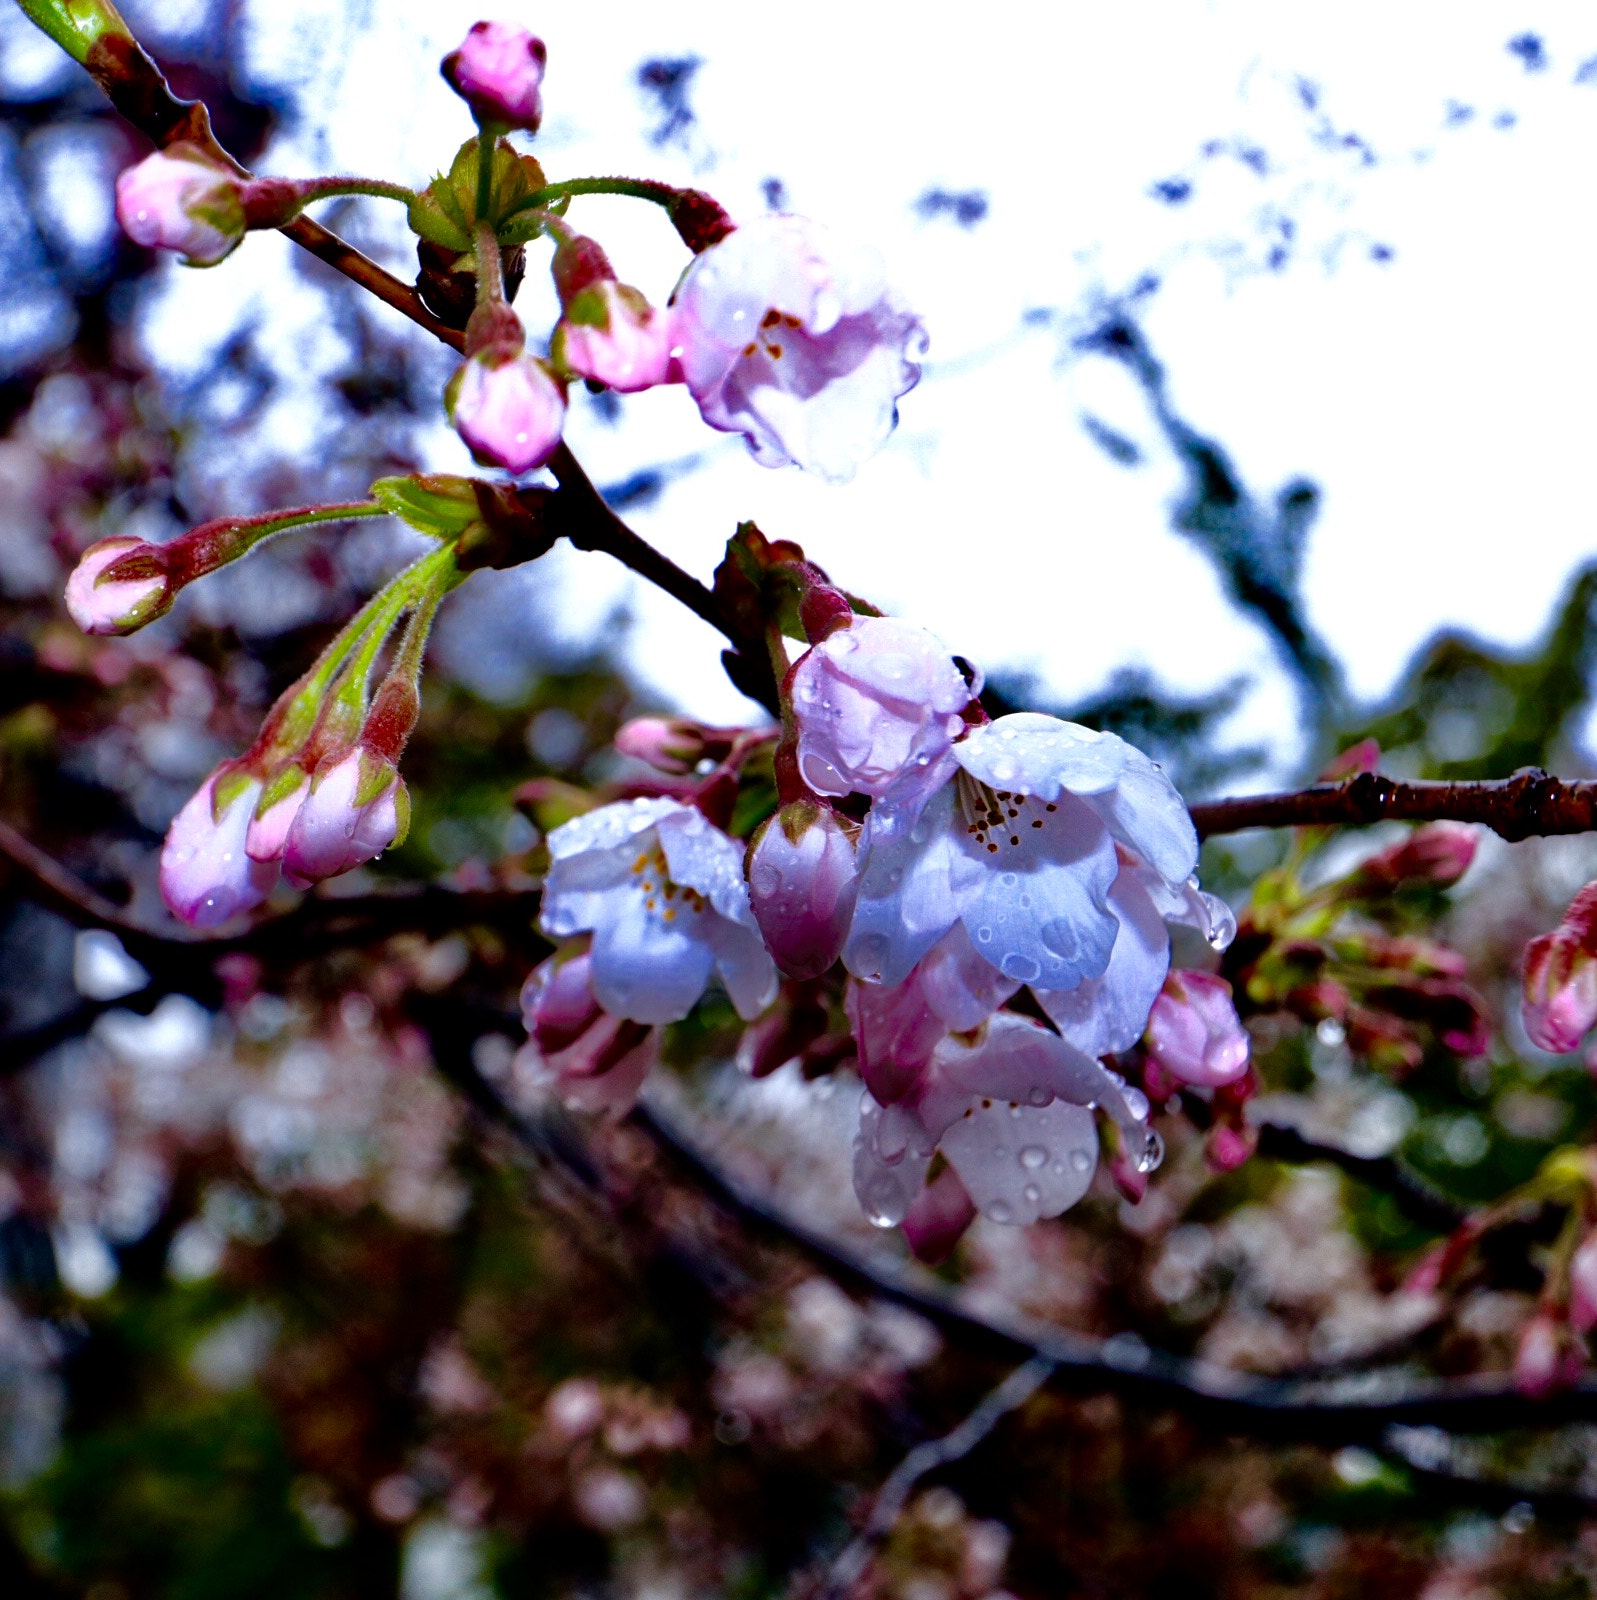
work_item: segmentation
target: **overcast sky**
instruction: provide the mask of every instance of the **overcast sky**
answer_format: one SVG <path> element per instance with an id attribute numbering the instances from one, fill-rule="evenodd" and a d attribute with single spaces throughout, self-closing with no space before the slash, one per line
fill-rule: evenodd
<path id="1" fill-rule="evenodd" d="M 551 176 L 641 172 L 708 187 L 738 216 L 762 210 L 773 179 L 786 206 L 872 238 L 931 332 L 932 360 L 890 446 L 845 489 L 762 468 L 702 425 L 681 388 L 626 399 L 619 425 L 575 404 L 569 437 L 598 479 L 615 481 L 652 462 L 706 458 L 632 519 L 642 532 L 705 577 L 738 519 L 799 540 L 847 586 L 926 624 L 988 668 L 1031 668 L 1061 697 L 1091 691 L 1120 663 L 1143 663 L 1182 689 L 1206 689 L 1244 672 L 1256 683 L 1232 731 L 1293 758 L 1291 697 L 1259 632 L 1234 616 L 1204 559 L 1168 529 L 1178 471 L 1123 371 L 1071 348 L 1100 306 L 1156 277 L 1139 310 L 1183 416 L 1230 450 L 1250 487 L 1266 495 L 1301 473 L 1325 491 L 1308 558 L 1308 606 L 1363 696 L 1379 696 L 1434 627 L 1458 622 L 1507 645 L 1533 638 L 1572 567 L 1597 546 L 1588 490 L 1597 283 L 1597 63 L 1597 10 L 1588 5 L 1243 3 L 996 6 L 944 28 L 931 8 L 822 0 L 799 9 L 616 3 L 503 9 L 547 38 L 546 123 L 535 148 Z M 317 0 L 259 0 L 250 7 L 249 69 L 262 84 L 300 82 L 323 111 L 279 138 L 266 164 L 279 171 L 354 170 L 415 182 L 446 161 L 470 124 L 436 70 L 477 9 L 436 0 L 384 0 L 352 51 Z M 144 332 L 162 358 L 186 363 L 248 304 L 274 319 L 283 368 L 303 380 L 338 357 L 281 280 L 286 244 L 262 238 L 213 273 L 172 271 Z M 658 690 L 701 715 L 740 715 L 708 631 L 595 556 L 560 559 L 560 627 L 578 635 L 631 596 L 631 662 Z M 623 277 L 663 301 L 684 258 L 652 207 L 610 199 L 578 201 L 572 220 L 602 238 Z M 666 111 L 636 83 L 642 61 L 699 57 L 686 97 L 694 119 L 658 145 Z M 520 304 L 539 339 L 554 313 L 543 260 L 535 253 Z M 1093 414 L 1142 449 L 1136 469 L 1113 462 L 1081 425 Z M 429 443 L 436 467 L 464 469 L 464 451 L 442 427 Z M 143 8 L 181 28 L 183 4 Z"/>

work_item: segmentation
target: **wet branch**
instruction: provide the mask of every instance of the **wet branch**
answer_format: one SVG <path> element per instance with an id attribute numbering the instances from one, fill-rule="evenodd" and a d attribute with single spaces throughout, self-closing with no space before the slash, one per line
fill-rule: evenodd
<path id="1" fill-rule="evenodd" d="M 1340 784 L 1320 784 L 1295 792 L 1227 799 L 1192 806 L 1191 813 L 1201 838 L 1252 829 L 1298 826 L 1366 825 L 1387 820 L 1412 821 L 1454 820 L 1486 826 L 1508 841 L 1597 830 L 1597 780 L 1561 780 L 1537 768 L 1524 768 L 1507 779 L 1466 782 L 1408 781 L 1367 772 Z"/>

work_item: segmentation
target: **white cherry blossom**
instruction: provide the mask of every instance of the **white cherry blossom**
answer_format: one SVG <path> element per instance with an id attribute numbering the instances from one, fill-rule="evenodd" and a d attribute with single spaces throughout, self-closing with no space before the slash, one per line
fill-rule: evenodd
<path id="1" fill-rule="evenodd" d="M 543 892 L 541 926 L 553 938 L 592 931 L 592 987 L 599 1004 L 611 1015 L 649 1024 L 679 1020 L 696 1004 L 714 972 L 720 979 L 740 1016 L 751 1020 L 775 998 L 777 975 L 754 920 L 743 876 L 743 847 L 709 822 L 699 811 L 665 797 L 616 802 L 578 817 L 551 832 L 547 841 L 551 861 Z"/>

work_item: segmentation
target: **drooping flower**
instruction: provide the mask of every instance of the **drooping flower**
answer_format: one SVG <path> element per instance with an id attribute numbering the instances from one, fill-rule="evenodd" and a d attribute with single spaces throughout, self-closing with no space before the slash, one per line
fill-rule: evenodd
<path id="1" fill-rule="evenodd" d="M 601 1008 L 594 987 L 591 954 L 583 951 L 567 958 L 555 955 L 538 966 L 528 977 L 521 994 L 522 1015 L 530 1039 L 517 1061 L 518 1073 L 551 1086 L 567 1106 L 575 1110 L 618 1114 L 630 1108 L 659 1054 L 659 1029 L 613 1015 Z"/>
<path id="2" fill-rule="evenodd" d="M 337 876 L 379 855 L 402 838 L 409 820 L 409 795 L 394 765 L 358 745 L 326 756 L 318 767 L 284 835 L 282 862 L 285 876 L 298 886 Z"/>
<path id="3" fill-rule="evenodd" d="M 75 623 L 88 635 L 111 635 L 132 632 L 169 610 L 173 597 L 170 579 L 160 567 L 153 547 L 134 537 L 116 536 L 96 542 L 83 554 L 68 580 L 65 592 L 66 606 Z M 124 571 L 108 571 L 119 564 L 125 569 L 135 552 L 148 552 L 150 560 L 138 564 L 143 569 L 136 575 L 126 575 Z"/>
<path id="4" fill-rule="evenodd" d="M 858 880 L 853 840 L 830 806 L 810 799 L 791 802 L 766 822 L 752 843 L 747 867 L 751 908 L 768 948 L 780 969 L 790 977 L 809 980 L 826 971 L 840 955 L 854 909 Z"/>
<path id="5" fill-rule="evenodd" d="M 882 1227 L 904 1223 L 923 1194 L 934 1156 L 939 1155 L 953 1168 L 975 1208 L 996 1222 L 1024 1224 L 1060 1214 L 1084 1195 L 1097 1165 L 1098 1143 L 1093 1107 L 1111 1116 L 1132 1159 L 1143 1171 L 1157 1163 L 1160 1148 L 1146 1126 L 1147 1100 L 1104 1067 L 1034 1020 L 1001 1010 L 973 1035 L 949 1035 L 939 1042 L 909 1094 L 883 1107 L 869 1092 L 863 1097 L 854 1168 L 856 1190 L 867 1217 Z"/>
<path id="6" fill-rule="evenodd" d="M 512 354 L 493 348 L 471 355 L 452 379 L 445 397 L 451 423 L 480 463 L 501 467 L 517 476 L 546 463 L 560 442 L 566 411 L 564 387 L 545 362 L 522 351 Z"/>
<path id="7" fill-rule="evenodd" d="M 479 21 L 473 25 L 459 47 L 443 59 L 441 72 L 451 86 L 468 103 L 479 122 L 505 128 L 517 128 L 536 133 L 542 119 L 541 88 L 548 56 L 544 42 L 523 28 L 507 22 Z"/>
<path id="8" fill-rule="evenodd" d="M 743 879 L 743 849 L 696 810 L 664 797 L 611 803 L 564 824 L 548 835 L 550 866 L 544 888 L 540 924 L 550 937 L 563 938 L 592 931 L 592 984 L 600 1005 L 613 1016 L 650 1024 L 676 1021 L 688 1014 L 716 972 L 740 1016 L 751 1020 L 771 1002 L 777 988 L 777 972 L 762 942 Z"/>
<path id="9" fill-rule="evenodd" d="M 902 785 L 872 806 L 860 840 L 862 883 L 844 962 L 854 975 L 871 982 L 898 983 L 956 922 L 962 923 L 976 952 L 1007 977 L 1041 992 L 1070 990 L 1106 974 L 1123 924 L 1109 900 L 1120 875 L 1120 844 L 1172 901 L 1184 896 L 1197 858 L 1197 837 L 1181 798 L 1157 764 L 1123 740 L 1048 716 L 1021 712 L 973 730 L 950 750 L 952 779 L 930 768 L 923 784 Z M 1149 961 L 1167 958 L 1154 939 Z"/>
<path id="10" fill-rule="evenodd" d="M 188 266 L 210 266 L 222 260 L 237 246 L 245 233 L 244 180 L 188 145 L 179 143 L 155 153 L 119 174 L 116 185 L 116 211 L 124 231 L 139 245 L 181 252 Z"/>
<path id="11" fill-rule="evenodd" d="M 1525 951 L 1522 1016 L 1528 1036 L 1539 1048 L 1556 1053 L 1573 1053 L 1597 1021 L 1597 882 L 1580 890 L 1557 929 L 1530 942 Z"/>
<path id="12" fill-rule="evenodd" d="M 176 916 L 196 927 L 213 927 L 262 902 L 278 881 L 278 865 L 255 862 L 245 851 L 245 838 L 262 786 L 257 779 L 236 774 L 224 767 L 212 775 L 174 818 L 163 845 L 160 864 L 160 884 L 163 899 Z"/>
<path id="13" fill-rule="evenodd" d="M 945 647 L 928 631 L 897 619 L 860 617 L 810 648 L 793 669 L 791 689 L 798 728 L 798 766 L 805 783 L 819 794 L 838 797 L 855 792 L 881 798 L 906 775 L 918 779 L 947 773 L 941 762 L 964 727 L 962 714 L 981 684 L 968 682 Z"/>
<path id="14" fill-rule="evenodd" d="M 1231 985 L 1222 978 L 1208 972 L 1184 970 L 1170 973 L 1151 1008 L 1145 1034 L 1150 1058 L 1167 1076 L 1183 1084 L 1213 1088 L 1236 1081 L 1247 1072 L 1251 1045 L 1233 1004 Z"/>
<path id="15" fill-rule="evenodd" d="M 742 433 L 756 459 L 769 466 L 796 464 L 833 482 L 846 481 L 885 441 L 897 422 L 896 400 L 918 382 L 926 338 L 921 322 L 887 289 L 882 262 L 873 250 L 802 217 L 774 214 L 746 223 L 694 258 L 672 301 L 673 346 L 684 378 L 706 422 L 719 430 Z"/>

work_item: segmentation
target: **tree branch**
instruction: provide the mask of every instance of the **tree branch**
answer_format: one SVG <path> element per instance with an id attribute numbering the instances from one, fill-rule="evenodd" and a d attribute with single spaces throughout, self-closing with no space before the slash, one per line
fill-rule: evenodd
<path id="1" fill-rule="evenodd" d="M 916 1484 L 929 1473 L 961 1459 L 984 1440 L 1004 1417 L 1023 1406 L 1050 1377 L 1054 1364 L 1045 1358 L 1033 1356 L 1016 1368 L 982 1400 L 954 1429 L 939 1439 L 924 1441 L 912 1448 L 882 1484 L 865 1525 L 831 1565 L 816 1600 L 844 1600 L 866 1571 L 872 1557 L 887 1542 Z"/>
<path id="2" fill-rule="evenodd" d="M 1367 772 L 1340 784 L 1321 784 L 1296 792 L 1233 798 L 1193 806 L 1190 811 L 1201 838 L 1256 828 L 1337 825 L 1366 825 L 1385 820 L 1419 821 L 1452 820 L 1484 825 L 1511 842 L 1531 837 L 1581 833 L 1597 829 L 1597 780 L 1560 781 L 1539 768 L 1523 768 L 1507 779 L 1472 782 L 1405 781 Z"/>

